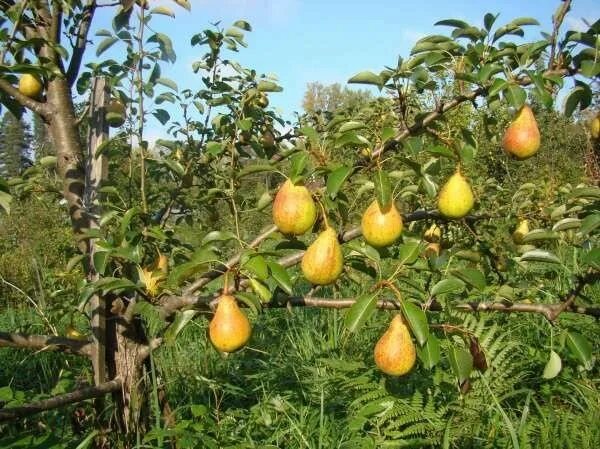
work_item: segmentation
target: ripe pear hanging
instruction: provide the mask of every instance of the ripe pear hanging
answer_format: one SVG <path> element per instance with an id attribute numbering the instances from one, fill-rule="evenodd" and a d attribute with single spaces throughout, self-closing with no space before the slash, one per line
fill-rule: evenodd
<path id="1" fill-rule="evenodd" d="M 230 295 L 222 295 L 219 300 L 215 314 L 209 325 L 209 336 L 212 343 L 218 351 L 228 353 L 233 352 L 241 348 L 249 341 L 252 331 L 250 323 L 247 317 L 240 309 L 234 297 Z"/>
<path id="2" fill-rule="evenodd" d="M 521 244 L 523 243 L 523 239 L 526 234 L 529 233 L 529 225 L 528 220 L 524 219 L 519 222 L 519 223 L 516 229 L 512 234 L 513 240 L 516 244 Z"/>
<path id="3" fill-rule="evenodd" d="M 335 231 L 328 226 L 307 249 L 301 261 L 301 269 L 306 279 L 310 282 L 317 285 L 325 285 L 333 283 L 338 278 L 342 271 L 343 267 L 343 254 Z"/>
<path id="4" fill-rule="evenodd" d="M 506 152 L 521 160 L 531 157 L 537 152 L 540 146 L 540 134 L 536 120 L 532 110 L 528 105 L 524 105 L 518 112 L 514 119 L 506 130 L 502 142 L 502 146 Z"/>
<path id="5" fill-rule="evenodd" d="M 361 226 L 363 236 L 367 243 L 376 247 L 384 247 L 392 244 L 400 237 L 403 227 L 403 220 L 392 200 L 386 209 L 382 210 L 375 199 L 365 211 L 362 217 Z"/>
<path id="6" fill-rule="evenodd" d="M 449 178 L 440 191 L 438 199 L 438 211 L 445 217 L 455 219 L 461 218 L 467 215 L 474 205 L 474 197 L 469 182 L 462 174 L 459 167 L 456 172 Z"/>
<path id="7" fill-rule="evenodd" d="M 282 186 L 275 197 L 272 210 L 274 223 L 282 233 L 286 234 L 297 235 L 303 234 L 311 228 L 316 220 L 317 212 L 315 204 L 310 193 L 306 187 L 301 185 L 294 185 L 288 178 Z"/>
<path id="8" fill-rule="evenodd" d="M 377 343 L 374 349 L 374 356 L 375 362 L 379 369 L 386 374 L 393 376 L 401 376 L 411 371 L 415 364 L 416 358 L 416 350 L 408 329 L 401 316 L 397 314 L 392 320 L 389 327 Z"/>

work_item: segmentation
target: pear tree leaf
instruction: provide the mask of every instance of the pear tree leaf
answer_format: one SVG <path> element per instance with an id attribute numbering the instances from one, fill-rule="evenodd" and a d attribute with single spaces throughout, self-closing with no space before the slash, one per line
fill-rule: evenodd
<path id="1" fill-rule="evenodd" d="M 473 368 L 473 358 L 470 352 L 463 349 L 451 346 L 449 353 L 449 361 L 453 372 L 457 378 L 460 384 L 461 384 L 468 379 Z"/>
<path id="2" fill-rule="evenodd" d="M 438 364 L 440 360 L 441 356 L 440 343 L 438 338 L 434 334 L 430 334 L 425 345 L 421 347 L 417 347 L 417 353 L 419 358 L 423 364 L 425 368 L 430 370 Z"/>
<path id="3" fill-rule="evenodd" d="M 358 297 L 355 302 L 346 313 L 344 319 L 344 324 L 347 330 L 352 333 L 360 329 L 365 322 L 372 316 L 376 309 L 378 293 L 376 292 L 369 292 L 371 293 L 366 293 Z"/>
<path id="4" fill-rule="evenodd" d="M 426 342 L 429 336 L 429 328 L 426 315 L 424 311 L 420 307 L 409 301 L 403 300 L 401 303 L 402 314 L 408 323 L 416 339 L 420 346 L 423 346 Z"/>

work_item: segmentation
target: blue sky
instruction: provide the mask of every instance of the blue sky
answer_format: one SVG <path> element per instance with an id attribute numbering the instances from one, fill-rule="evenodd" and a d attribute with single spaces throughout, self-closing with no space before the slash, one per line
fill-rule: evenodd
<path id="1" fill-rule="evenodd" d="M 433 27 L 436 21 L 447 18 L 458 18 L 480 26 L 485 12 L 501 13 L 497 23 L 505 23 L 517 17 L 530 16 L 541 21 L 541 27 L 530 27 L 529 36 L 536 38 L 541 30 L 551 31 L 551 17 L 559 2 L 555 0 L 511 0 L 507 1 L 439 0 L 406 1 L 400 0 L 227 0 L 192 0 L 192 13 L 179 7 L 171 0 L 150 0 L 151 6 L 162 4 L 170 6 L 176 14 L 176 19 L 160 16 L 153 20 L 153 28 L 169 35 L 173 41 L 178 57 L 176 64 L 163 67 L 163 74 L 172 78 L 182 87 L 198 88 L 202 85 L 199 76 L 192 73 L 191 64 L 201 56 L 203 48 L 189 46 L 191 36 L 210 26 L 211 22 L 220 21 L 225 28 L 238 19 L 246 19 L 253 27 L 253 31 L 246 35 L 247 48 L 236 54 L 231 54 L 231 58 L 262 73 L 276 74 L 285 91 L 270 95 L 271 104 L 289 119 L 294 111 L 300 111 L 303 93 L 308 82 L 345 83 L 349 77 L 362 70 L 380 71 L 385 65 L 394 65 L 399 55 L 407 56 L 416 40 L 428 34 L 449 32 L 448 27 Z M 563 28 L 583 28 L 582 18 L 591 22 L 600 17 L 600 3 L 595 0 L 574 0 L 572 10 Z M 108 26 L 107 14 L 103 11 L 97 22 L 98 27 Z M 102 38 L 94 38 L 96 44 Z"/>

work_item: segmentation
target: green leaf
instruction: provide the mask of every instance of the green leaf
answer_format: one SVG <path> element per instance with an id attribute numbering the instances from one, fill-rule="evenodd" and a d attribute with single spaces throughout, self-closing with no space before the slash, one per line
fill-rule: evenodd
<path id="1" fill-rule="evenodd" d="M 347 121 L 342 124 L 338 130 L 339 133 L 342 133 L 353 130 L 365 128 L 366 126 L 363 122 L 353 121 Z"/>
<path id="2" fill-rule="evenodd" d="M 537 249 L 528 251 L 522 255 L 519 259 L 521 261 L 532 261 L 539 262 L 556 263 L 560 263 L 560 259 L 552 253 L 548 251 Z"/>
<path id="3" fill-rule="evenodd" d="M 514 108 L 518 110 L 524 105 L 527 98 L 526 91 L 521 87 L 517 85 L 511 84 L 504 90 L 504 94 L 509 104 Z"/>
<path id="4" fill-rule="evenodd" d="M 380 207 L 383 210 L 387 209 L 392 200 L 392 191 L 390 181 L 387 172 L 381 169 L 377 171 L 374 182 L 376 193 L 377 200 Z"/>
<path id="5" fill-rule="evenodd" d="M 473 358 L 469 351 L 462 349 L 451 345 L 449 353 L 449 360 L 451 368 L 453 372 L 457 378 L 460 384 L 461 384 L 468 379 L 473 368 Z"/>
<path id="6" fill-rule="evenodd" d="M 41 166 L 46 168 L 51 167 L 55 167 L 57 162 L 57 157 L 55 156 L 45 156 L 40 159 L 39 162 Z"/>
<path id="7" fill-rule="evenodd" d="M 415 241 L 405 243 L 400 246 L 398 255 L 397 259 L 400 265 L 409 265 L 415 263 L 419 255 L 421 250 L 420 243 Z"/>
<path id="8" fill-rule="evenodd" d="M 175 341 L 177 336 L 190 321 L 197 315 L 198 311 L 194 310 L 186 310 L 184 311 L 178 311 L 175 318 L 173 322 L 166 330 L 164 334 L 164 339 L 167 345 L 172 345 Z"/>
<path id="9" fill-rule="evenodd" d="M 117 37 L 112 36 L 106 38 L 100 42 L 97 47 L 96 52 L 96 56 L 99 56 L 116 42 L 119 40 Z"/>
<path id="10" fill-rule="evenodd" d="M 185 169 L 182 164 L 175 160 L 171 159 L 165 159 L 161 162 L 165 165 L 180 178 L 182 178 L 183 177 L 185 173 Z"/>
<path id="11" fill-rule="evenodd" d="M 320 140 L 318 132 L 313 128 L 311 127 L 303 127 L 299 129 L 299 133 L 302 135 L 306 136 L 311 144 L 315 146 L 318 146 Z"/>
<path id="12" fill-rule="evenodd" d="M 242 267 L 247 270 L 254 274 L 256 277 L 262 281 L 266 281 L 269 277 L 269 273 L 267 263 L 263 256 L 259 255 L 254 255 L 249 257 L 247 261 L 243 263 Z"/>
<path id="13" fill-rule="evenodd" d="M 420 346 L 423 346 L 427 340 L 429 335 L 429 329 L 426 314 L 422 309 L 413 303 L 403 299 L 401 302 L 401 309 L 404 317 L 408 323 Z"/>
<path id="14" fill-rule="evenodd" d="M 0 191 L 0 208 L 4 209 L 5 213 L 10 213 L 10 204 L 12 200 L 12 196 L 4 191 Z"/>
<path id="15" fill-rule="evenodd" d="M 271 81 L 261 80 L 257 85 L 257 89 L 262 92 L 279 92 L 283 91 L 283 88 Z"/>
<path id="16" fill-rule="evenodd" d="M 152 115 L 163 125 L 165 125 L 170 119 L 170 115 L 166 110 L 162 109 L 157 109 L 152 112 Z"/>
<path id="17" fill-rule="evenodd" d="M 241 29 L 245 31 L 252 31 L 252 29 L 251 24 L 244 20 L 238 20 L 234 22 L 232 26 L 234 26 Z"/>
<path id="18" fill-rule="evenodd" d="M 202 246 L 215 241 L 223 241 L 234 240 L 237 238 L 236 235 L 229 231 L 216 231 L 216 230 L 208 233 L 204 236 L 201 242 Z"/>
<path id="19" fill-rule="evenodd" d="M 471 25 L 464 21 L 456 19 L 444 19 L 433 24 L 436 26 L 448 26 L 458 28 L 469 28 Z"/>
<path id="20" fill-rule="evenodd" d="M 579 232 L 584 236 L 588 234 L 599 226 L 600 226 L 600 213 L 595 213 L 584 218 L 581 222 L 581 226 Z"/>
<path id="21" fill-rule="evenodd" d="M 445 279 L 441 280 L 435 284 L 432 288 L 430 292 L 431 296 L 435 296 L 450 293 L 459 293 L 463 291 L 465 287 L 464 282 L 459 279 L 452 277 Z"/>
<path id="22" fill-rule="evenodd" d="M 560 357 L 553 349 L 550 354 L 549 360 L 545 366 L 542 376 L 545 379 L 551 379 L 557 376 L 560 372 L 562 368 L 562 362 Z"/>
<path id="23" fill-rule="evenodd" d="M 382 78 L 378 75 L 372 72 L 368 71 L 364 71 L 355 75 L 348 80 L 348 84 L 360 84 L 375 85 L 381 87 L 384 83 Z"/>
<path id="24" fill-rule="evenodd" d="M 351 334 L 361 328 L 366 321 L 372 316 L 376 309 L 378 292 L 371 292 L 362 295 L 357 298 L 356 301 L 345 314 L 344 321 L 345 326 Z"/>
<path id="25" fill-rule="evenodd" d="M 150 10 L 150 14 L 157 14 L 169 16 L 175 19 L 175 15 L 171 9 L 165 6 L 157 6 Z"/>
<path id="26" fill-rule="evenodd" d="M 568 331 L 566 335 L 566 341 L 567 345 L 574 356 L 579 360 L 586 370 L 590 370 L 593 365 L 593 350 L 592 346 L 586 338 L 580 334 L 572 331 Z"/>
<path id="27" fill-rule="evenodd" d="M 249 281 L 252 289 L 259 297 L 263 303 L 267 303 L 271 301 L 273 295 L 269 288 L 256 279 L 254 278 L 250 278 Z"/>
<path id="28" fill-rule="evenodd" d="M 253 174 L 264 172 L 271 172 L 276 170 L 275 166 L 268 164 L 252 164 L 246 166 L 237 172 L 237 177 L 239 178 Z"/>
<path id="29" fill-rule="evenodd" d="M 568 93 L 565 100 L 564 113 L 569 118 L 577 108 L 579 105 L 579 109 L 582 110 L 586 108 L 590 105 L 592 98 L 592 93 L 590 87 L 584 83 L 578 82 L 576 86 Z"/>
<path id="30" fill-rule="evenodd" d="M 553 228 L 552 226 L 552 231 L 564 231 L 566 230 L 579 228 L 581 225 L 582 220 L 575 218 L 565 218 L 554 224 Z"/>
<path id="31" fill-rule="evenodd" d="M 554 240 L 558 240 L 561 236 L 557 233 L 552 231 L 548 231 L 543 229 L 534 229 L 527 233 L 523 238 L 522 243 L 528 243 L 536 241 Z"/>
<path id="32" fill-rule="evenodd" d="M 176 83 L 172 80 L 168 78 L 161 77 L 156 79 L 156 83 L 160 84 L 171 89 L 176 92 L 178 91 L 178 87 Z"/>
<path id="33" fill-rule="evenodd" d="M 352 167 L 342 166 L 336 169 L 329 174 L 327 180 L 327 192 L 329 196 L 334 201 L 340 189 L 346 180 L 351 174 L 353 170 L 352 171 Z"/>
<path id="34" fill-rule="evenodd" d="M 217 156 L 222 153 L 224 149 L 224 145 L 222 143 L 213 141 L 210 141 L 206 143 L 206 153 L 215 156 Z"/>
<path id="35" fill-rule="evenodd" d="M 451 273 L 466 283 L 472 286 L 481 291 L 485 288 L 487 284 L 485 276 L 480 270 L 476 269 L 468 268 L 457 270 L 452 270 Z"/>
<path id="36" fill-rule="evenodd" d="M 597 270 L 600 270 L 600 248 L 594 248 L 587 252 L 586 252 L 582 258 L 582 263 Z"/>
<path id="37" fill-rule="evenodd" d="M 292 182 L 296 181 L 298 177 L 302 174 L 307 164 L 309 157 L 307 152 L 303 151 L 294 154 L 290 159 L 291 164 L 290 171 L 290 178 Z"/>
<path id="38" fill-rule="evenodd" d="M 441 356 L 440 343 L 438 338 L 434 334 L 430 334 L 425 345 L 421 347 L 417 347 L 417 352 L 418 356 L 422 363 L 425 368 L 430 370 L 438 364 L 440 360 Z"/>
<path id="39" fill-rule="evenodd" d="M 276 262 L 272 261 L 268 261 L 267 263 L 273 278 L 277 283 L 288 295 L 292 295 L 292 284 L 291 280 L 287 271 L 283 266 Z"/>

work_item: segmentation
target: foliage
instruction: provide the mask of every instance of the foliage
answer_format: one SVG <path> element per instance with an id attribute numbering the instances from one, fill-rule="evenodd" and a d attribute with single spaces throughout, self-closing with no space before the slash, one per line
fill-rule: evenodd
<path id="1" fill-rule="evenodd" d="M 437 22 L 452 32 L 419 39 L 410 55 L 378 73 L 361 71 L 348 82 L 378 86 L 384 95 L 380 99 L 330 86 L 314 85 L 307 113 L 295 123 L 286 122 L 268 107 L 268 97 L 282 90 L 274 77 L 260 74 L 232 60 L 252 26 L 241 19 L 228 28 L 216 25 L 193 36 L 190 44 L 204 52 L 192 68 L 202 87 L 197 91 L 182 89 L 163 74 L 165 65 L 177 61 L 171 38 L 151 25 L 154 15 L 175 15 L 169 7 L 145 8 L 142 2 L 123 1 L 116 9 L 111 29 L 96 30 L 98 57 L 110 49 L 123 57 L 92 62 L 79 72 L 75 55 L 87 45 L 65 53 L 62 46 L 85 24 L 87 6 L 77 1 L 64 11 L 67 35 L 52 43 L 32 37 L 19 24 L 18 4 L 0 6 L 18 33 L 19 51 L 13 51 L 13 33 L 1 34 L 9 58 L 0 82 L 3 106 L 18 114 L 25 107 L 41 110 L 55 141 L 50 148 L 57 156 L 46 156 L 9 182 L 12 194 L 23 201 L 2 223 L 0 267 L 8 317 L 22 315 L 9 310 L 25 297 L 38 313 L 30 328 L 42 325 L 49 334 L 65 333 L 67 323 L 86 331 L 96 310 L 87 305 L 102 298 L 110 305 L 108 367 L 123 376 L 123 398 L 141 391 L 142 406 L 132 403 L 134 422 L 116 394 L 114 423 L 99 416 L 71 426 L 81 448 L 92 443 L 117 446 L 244 447 L 396 447 L 400 445 L 459 447 L 525 447 L 569 441 L 590 448 L 598 437 L 596 428 L 572 437 L 574 427 L 593 423 L 598 414 L 598 326 L 585 315 L 598 297 L 600 190 L 582 178 L 585 134 L 569 116 L 592 103 L 589 79 L 598 76 L 598 21 L 586 30 L 524 43 L 515 40 L 538 21 L 523 17 L 499 26 L 495 15 L 486 14 L 482 28 L 454 18 Z M 271 224 L 270 203 L 285 176 L 310 188 L 323 213 L 310 234 L 295 239 L 271 231 L 251 244 L 260 229 Z M 373 368 L 372 347 L 391 317 L 389 313 L 375 314 L 378 299 L 401 312 L 418 344 L 419 366 L 403 379 L 387 378 Z M 225 358 L 208 345 L 206 330 L 208 313 L 212 297 L 231 288 L 248 310 L 255 329 L 248 349 Z M 86 149 L 80 144 L 97 124 L 85 113 L 77 123 L 72 89 L 87 98 L 96 76 L 107 78 L 110 94 L 127 105 L 127 122 L 99 148 Z M 342 234 L 345 270 L 337 284 L 316 289 L 305 280 L 295 264 L 324 223 Z M 539 155 L 527 162 L 514 162 L 499 151 L 499 137 L 515 110 L 527 102 L 534 104 L 544 143 Z M 385 249 L 375 249 L 362 241 L 353 226 L 374 199 L 381 207 L 395 200 L 407 219 L 401 240 Z M 433 211 L 439 188 L 458 165 L 471 182 L 477 201 L 475 212 L 463 220 L 446 221 Z M 3 427 L 5 446 L 50 445 L 47 433 L 28 421 Z M 8 88 L 20 72 L 44 76 L 48 95 L 33 105 Z M 63 356 L 48 357 L 42 386 L 61 385 L 63 367 L 67 378 L 92 376 Z M 348 311 L 277 310 L 317 298 L 327 308 L 340 298 L 355 298 Z M 110 172 L 96 193 L 81 161 L 106 160 Z M 14 383 L 2 392 L 11 407 L 44 393 Z M 170 133 L 152 149 L 144 130 L 155 119 Z M 431 251 L 422 235 L 433 222 L 442 228 L 441 249 Z M 579 75 L 567 95 L 564 115 L 553 110 L 558 91 L 573 74 Z M 533 226 L 519 243 L 510 234 L 523 217 Z M 46 426 L 67 423 L 67 415 L 51 412 L 39 419 Z M 483 318 L 474 313 L 479 307 L 516 313 Z M 26 316 L 7 320 L 12 331 L 28 327 Z M 83 254 L 76 253 L 69 240 L 68 216 Z M 135 358 L 123 363 L 115 357 L 136 347 Z M 36 156 L 44 136 L 39 121 L 36 126 Z M 168 268 L 158 268 L 159 255 L 168 255 Z M 8 189 L 2 182 L 2 206 L 6 209 Z M 54 195 L 62 184 L 65 208 Z M 48 105 L 68 113 L 44 113 Z M 24 18 L 35 21 L 37 15 L 27 9 Z M 179 300 L 190 306 L 168 309 Z M 12 357 L 8 362 L 16 370 L 20 362 Z"/>

